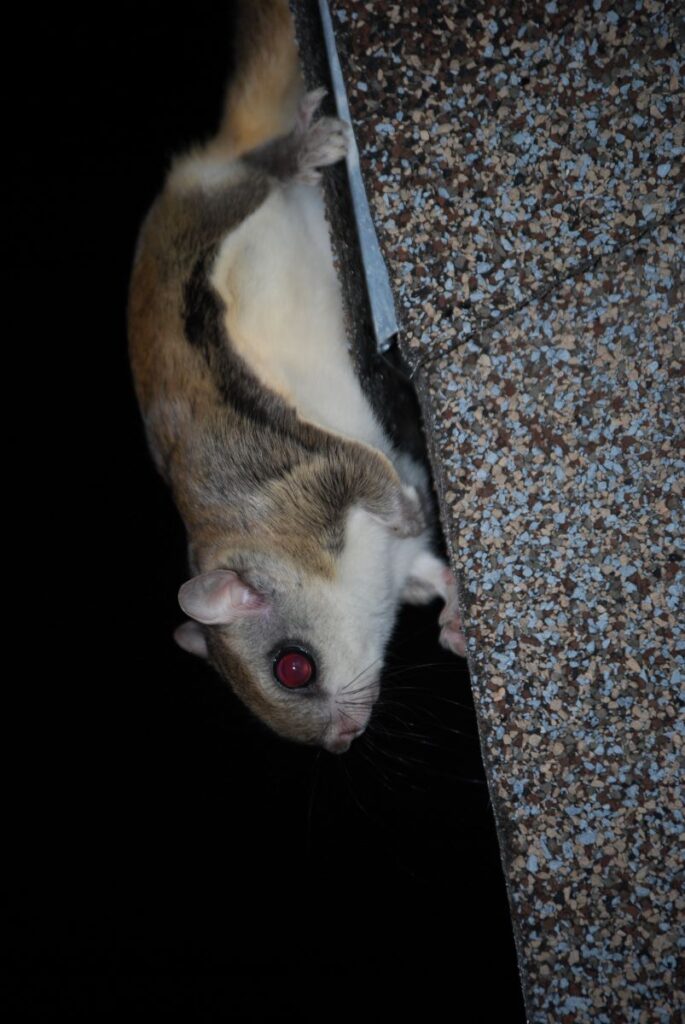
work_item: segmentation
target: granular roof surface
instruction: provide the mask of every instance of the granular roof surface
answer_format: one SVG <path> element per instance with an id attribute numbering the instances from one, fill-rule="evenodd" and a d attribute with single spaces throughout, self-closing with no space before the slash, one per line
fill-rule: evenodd
<path id="1" fill-rule="evenodd" d="M 472 682 L 508 888 L 528 1016 L 534 1022 L 669 1024 L 682 1012 L 684 805 L 682 786 L 684 646 L 682 604 L 683 360 L 685 324 L 683 179 L 685 70 L 682 21 L 676 2 L 650 0 L 526 3 L 378 3 L 331 0 L 332 13 L 369 197 L 402 319 L 400 346 L 421 400 L 445 533 L 461 583 Z"/>

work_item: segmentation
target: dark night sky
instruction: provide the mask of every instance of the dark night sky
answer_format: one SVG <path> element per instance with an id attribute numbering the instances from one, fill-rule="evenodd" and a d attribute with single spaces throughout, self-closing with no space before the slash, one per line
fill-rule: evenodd
<path id="1" fill-rule="evenodd" d="M 31 16 L 31 67 L 20 87 L 16 196 L 20 274 L 19 333 L 32 387 L 25 392 L 46 443 L 30 443 L 30 472 L 39 508 L 37 591 L 50 607 L 32 623 L 19 686 L 23 697 L 14 771 L 16 866 L 8 876 L 13 905 L 12 930 L 17 967 L 12 995 L 25 1018 L 46 1020 L 63 1008 L 96 1019 L 107 1008 L 123 1019 L 133 1006 L 162 1013 L 185 1005 L 188 1021 L 220 1011 L 228 1019 L 338 1018 L 376 1007 L 378 1019 L 417 1000 L 424 1020 L 439 1015 L 445 999 L 458 1021 L 523 1020 L 506 901 L 465 669 L 436 645 L 438 607 L 403 615 L 392 647 L 387 705 L 375 731 L 341 758 L 284 743 L 250 720 L 212 672 L 173 646 L 171 632 L 181 619 L 175 594 L 186 573 L 182 526 L 146 452 L 126 361 L 125 309 L 128 275 L 137 228 L 160 183 L 170 154 L 215 127 L 231 48 L 226 4 L 202 3 L 172 17 L 168 5 L 97 8 L 70 25 L 56 14 Z"/>

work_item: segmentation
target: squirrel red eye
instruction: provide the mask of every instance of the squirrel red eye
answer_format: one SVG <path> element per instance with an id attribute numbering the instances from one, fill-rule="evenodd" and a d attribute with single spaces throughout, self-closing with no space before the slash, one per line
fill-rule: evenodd
<path id="1" fill-rule="evenodd" d="M 302 650 L 295 648 L 279 651 L 274 662 L 274 673 L 279 683 L 288 688 L 293 689 L 307 686 L 313 679 L 315 672 L 315 666 L 313 660 Z"/>

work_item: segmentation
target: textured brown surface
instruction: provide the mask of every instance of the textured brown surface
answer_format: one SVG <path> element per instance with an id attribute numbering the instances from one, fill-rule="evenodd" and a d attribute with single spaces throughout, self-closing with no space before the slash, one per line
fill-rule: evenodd
<path id="1" fill-rule="evenodd" d="M 590 281 L 571 281 L 461 352 L 438 359 L 425 376 L 424 406 L 432 410 L 430 430 L 439 460 L 443 507 L 453 527 L 453 551 L 466 591 L 471 675 L 520 942 L 532 1020 L 674 1020 L 678 919 L 682 912 L 682 716 L 677 646 L 682 605 L 682 578 L 678 534 L 682 505 L 682 472 L 673 435 L 682 411 L 678 387 L 683 368 L 683 290 L 671 306 L 678 251 L 674 234 L 664 224 L 649 241 L 629 247 L 593 271 Z M 548 323 L 555 324 L 551 340 L 544 335 Z M 457 394 L 449 385 L 459 375 Z"/>
<path id="2" fill-rule="evenodd" d="M 675 2 L 377 4 L 336 0 L 331 5 L 370 199 L 403 320 L 401 352 L 413 370 L 425 417 L 445 530 L 461 580 L 473 686 L 509 891 L 530 1021 L 659 1024 L 678 1020 L 682 1008 L 683 844 L 682 744 L 683 734 L 682 538 L 683 292 L 683 35 Z"/>
<path id="3" fill-rule="evenodd" d="M 377 4 L 334 4 L 335 21 L 371 203 L 405 321 L 405 354 L 413 364 L 436 345 L 477 330 L 545 293 L 572 271 L 580 271 L 674 212 L 682 185 L 683 123 L 683 71 L 675 3 L 630 3 L 528 4 L 519 5 L 431 3 L 389 6 L 382 17 Z"/>

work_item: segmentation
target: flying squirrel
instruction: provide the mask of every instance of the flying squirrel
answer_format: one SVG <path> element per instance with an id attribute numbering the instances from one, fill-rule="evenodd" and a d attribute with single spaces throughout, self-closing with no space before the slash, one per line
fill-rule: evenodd
<path id="1" fill-rule="evenodd" d="M 281 736 L 342 754 L 365 731 L 379 692 L 384 654 L 400 605 L 443 598 L 440 643 L 463 657 L 465 646 L 454 576 L 434 550 L 428 519 L 430 496 L 426 470 L 416 459 L 394 448 L 361 387 L 348 349 L 340 285 L 335 271 L 321 187 L 321 170 L 346 156 L 350 128 L 336 118 L 316 116 L 325 90 L 304 91 L 287 0 L 244 0 L 237 21 L 237 68 L 228 88 L 222 122 L 215 137 L 174 159 L 163 188 L 142 225 L 134 258 L 128 306 L 129 348 L 135 386 L 154 463 L 170 487 L 187 532 L 191 578 L 180 587 L 179 604 L 189 619 L 174 632 L 179 646 L 208 660 L 255 715 Z"/>

